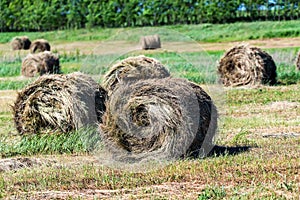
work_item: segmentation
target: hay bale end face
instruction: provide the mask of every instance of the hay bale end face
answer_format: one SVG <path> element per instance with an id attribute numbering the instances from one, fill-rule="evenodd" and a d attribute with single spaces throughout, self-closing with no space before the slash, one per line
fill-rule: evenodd
<path id="1" fill-rule="evenodd" d="M 114 89 L 120 82 L 125 81 L 129 81 L 134 82 L 142 79 L 161 78 L 169 77 L 170 74 L 167 68 L 163 66 L 163 64 L 156 59 L 140 55 L 141 56 L 129 57 L 114 64 L 104 77 L 103 83 L 102 85 L 109 93 L 114 90 Z"/>
<path id="2" fill-rule="evenodd" d="M 128 161 L 132 162 L 139 161 L 143 161 L 152 158 L 166 160 L 171 160 L 181 158 L 200 151 L 205 141 L 206 147 L 211 145 L 217 126 L 217 115 L 215 106 L 209 96 L 199 86 L 182 79 L 163 78 L 165 79 L 155 79 L 141 80 L 133 84 L 120 84 L 118 88 L 112 95 L 107 105 L 107 109 L 103 117 L 103 124 L 100 124 L 100 133 L 107 148 L 112 154 L 114 159 L 121 161 Z"/>
<path id="3" fill-rule="evenodd" d="M 159 35 L 148 35 L 150 36 L 145 36 L 141 37 L 140 42 L 143 50 L 145 50 L 156 49 L 161 48 L 161 43 Z"/>
<path id="4" fill-rule="evenodd" d="M 221 59 L 218 66 L 218 72 L 220 76 L 222 83 L 226 86 L 233 86 L 254 85 L 265 84 L 274 85 L 276 82 L 276 66 L 274 61 L 270 55 L 266 52 L 256 47 L 251 47 L 245 43 L 240 45 L 236 46 L 231 49 L 227 51 Z"/>
<path id="5" fill-rule="evenodd" d="M 24 76 L 29 77 L 33 77 L 38 75 L 51 74 L 56 74 L 60 73 L 60 65 L 58 56 L 48 51 L 44 51 L 37 54 L 29 54 L 24 58 L 22 62 L 21 73 Z"/>
<path id="6" fill-rule="evenodd" d="M 300 69 L 300 52 L 299 50 L 296 60 L 296 67 L 299 71 Z"/>
<path id="7" fill-rule="evenodd" d="M 30 39 L 26 36 L 21 36 L 19 37 L 15 37 L 13 38 L 11 43 L 12 49 L 13 50 L 22 50 L 20 49 L 28 50 L 30 47 L 31 43 Z"/>
<path id="8" fill-rule="evenodd" d="M 30 44 L 30 49 L 31 53 L 37 53 L 46 51 L 50 51 L 51 49 L 51 47 L 48 41 L 44 39 L 39 39 L 34 41 L 33 41 L 31 45 Z"/>
<path id="9" fill-rule="evenodd" d="M 16 100 L 13 106 L 14 121 L 17 129 L 20 134 L 29 134 L 55 132 L 55 131 L 64 132 L 75 130 L 88 125 L 94 125 L 99 122 L 105 110 L 105 104 L 106 92 L 90 77 L 81 73 L 74 73 L 66 75 L 48 75 L 42 76 L 19 92 Z"/>

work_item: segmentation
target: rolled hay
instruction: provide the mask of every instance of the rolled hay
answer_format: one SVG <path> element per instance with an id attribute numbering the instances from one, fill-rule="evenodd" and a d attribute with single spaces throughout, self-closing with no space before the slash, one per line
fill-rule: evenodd
<path id="1" fill-rule="evenodd" d="M 51 52 L 49 51 L 46 51 L 35 54 L 29 54 L 24 58 L 22 62 L 21 73 L 24 76 L 29 77 L 33 77 L 38 75 L 51 74 L 56 74 L 60 73 L 60 68 L 59 57 Z"/>
<path id="2" fill-rule="evenodd" d="M 143 50 L 147 50 L 161 48 L 161 43 L 159 35 L 155 34 L 157 35 L 142 36 L 140 39 L 140 42 Z"/>
<path id="3" fill-rule="evenodd" d="M 182 79 L 163 78 L 165 79 L 155 79 L 141 80 L 132 84 L 121 84 L 112 95 L 106 106 L 106 111 L 103 117 L 103 122 L 99 127 L 101 136 L 107 149 L 111 154 L 113 159 L 123 162 L 132 162 L 147 161 L 148 159 L 163 160 L 171 160 L 181 158 L 195 153 L 199 153 L 201 149 L 207 151 L 202 147 L 210 147 L 217 128 L 217 111 L 211 99 L 200 86 Z"/>
<path id="4" fill-rule="evenodd" d="M 30 49 L 31 53 L 35 53 L 47 51 L 50 51 L 51 49 L 50 45 L 48 41 L 44 39 L 39 39 L 34 41 L 33 41 L 31 45 L 30 44 Z"/>
<path id="5" fill-rule="evenodd" d="M 218 66 L 218 72 L 220 75 L 221 82 L 226 86 L 236 86 L 251 85 L 267 84 L 274 85 L 276 82 L 276 66 L 274 61 L 270 55 L 266 52 L 256 47 L 251 47 L 246 44 L 241 44 L 234 47 L 227 51 L 221 59 Z"/>
<path id="6" fill-rule="evenodd" d="M 125 81 L 137 81 L 141 79 L 162 78 L 169 77 L 170 75 L 168 69 L 164 67 L 162 63 L 155 59 L 141 55 L 139 56 L 129 57 L 114 64 L 104 77 L 102 85 L 104 89 L 110 93 L 114 90 L 114 89 L 120 82 Z"/>
<path id="7" fill-rule="evenodd" d="M 299 71 L 300 69 L 300 52 L 299 50 L 296 60 L 296 67 Z"/>
<path id="8" fill-rule="evenodd" d="M 48 75 L 42 76 L 19 92 L 16 100 L 13 106 L 14 121 L 17 129 L 20 134 L 29 134 L 55 132 L 55 131 L 64 132 L 68 132 L 89 125 L 93 125 L 99 122 L 105 110 L 105 106 L 104 102 L 106 97 L 106 93 L 91 77 L 78 72 L 65 75 Z"/>
<path id="9" fill-rule="evenodd" d="M 31 43 L 30 39 L 26 36 L 21 36 L 19 37 L 14 37 L 11 42 L 12 50 L 22 50 L 20 49 L 28 50 L 30 47 Z"/>

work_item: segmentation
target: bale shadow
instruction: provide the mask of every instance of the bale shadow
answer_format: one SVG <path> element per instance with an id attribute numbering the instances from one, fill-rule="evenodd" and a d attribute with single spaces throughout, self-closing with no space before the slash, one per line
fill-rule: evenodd
<path id="1" fill-rule="evenodd" d="M 205 155 L 206 156 L 201 155 L 200 151 L 195 151 L 191 153 L 188 157 L 192 159 L 196 159 L 208 157 L 218 157 L 228 155 L 236 155 L 240 153 L 242 153 L 248 151 L 252 148 L 254 147 L 250 146 L 241 146 L 231 147 L 221 146 L 215 145 L 210 152 Z"/>
<path id="2" fill-rule="evenodd" d="M 213 148 L 207 156 L 208 157 L 212 157 L 212 156 L 216 157 L 228 155 L 235 155 L 248 151 L 254 147 L 248 146 L 239 146 L 233 147 L 219 146 L 217 145 L 213 147 Z"/>

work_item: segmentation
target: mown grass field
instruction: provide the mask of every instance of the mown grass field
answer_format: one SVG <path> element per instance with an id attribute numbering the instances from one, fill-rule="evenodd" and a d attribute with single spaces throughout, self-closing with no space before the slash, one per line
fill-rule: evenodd
<path id="1" fill-rule="evenodd" d="M 186 78 L 202 85 L 215 100 L 220 114 L 218 135 L 216 145 L 210 156 L 205 158 L 180 160 L 149 170 L 124 170 L 125 166 L 114 167 L 110 165 L 103 165 L 104 158 L 91 151 L 100 139 L 93 128 L 85 129 L 66 134 L 54 133 L 47 135 L 19 136 L 14 126 L 10 104 L 13 104 L 17 91 L 36 79 L 20 77 L 21 62 L 26 52 L 12 52 L 8 50 L 1 50 L 0 69 L 0 156 L 0 198 L 35 199 L 51 199 L 55 198 L 74 199 L 202 199 L 299 199 L 300 189 L 300 72 L 295 69 L 295 58 L 300 47 L 264 49 L 273 57 L 277 66 L 278 84 L 274 86 L 262 86 L 254 88 L 224 88 L 217 83 L 216 64 L 226 49 L 207 51 L 153 51 L 147 52 L 135 51 L 122 54 L 117 50 L 123 46 L 115 46 L 116 54 L 88 54 L 79 48 L 74 51 L 55 50 L 60 54 L 62 73 L 70 73 L 79 70 L 89 74 L 100 83 L 103 75 L 108 69 L 110 64 L 117 59 L 142 53 L 155 58 L 166 64 L 173 76 Z M 261 38 L 284 37 L 299 37 L 299 28 L 295 25 L 300 21 L 278 22 L 243 23 L 224 25 L 199 25 L 164 27 L 173 29 L 198 41 L 215 42 L 238 41 Z M 32 38 L 43 37 L 56 44 L 62 43 L 66 46 L 72 42 L 105 40 L 111 36 L 129 41 L 139 38 L 137 33 L 118 36 L 120 29 L 62 31 L 38 33 L 0 33 L 1 42 L 4 46 L 13 36 L 26 34 Z M 12 164 L 5 168 L 1 167 L 5 162 L 22 163 L 26 166 Z M 172 40 L 185 37 L 166 34 Z M 189 45 L 191 40 L 184 41 Z"/>

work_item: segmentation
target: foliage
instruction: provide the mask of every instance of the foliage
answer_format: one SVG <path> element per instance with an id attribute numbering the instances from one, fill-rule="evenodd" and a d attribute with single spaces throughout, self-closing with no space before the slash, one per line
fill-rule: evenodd
<path id="1" fill-rule="evenodd" d="M 0 31 L 25 31 L 36 30 L 40 31 L 73 28 L 81 28 L 86 27 L 90 28 L 95 26 L 108 27 L 156 26 L 161 25 L 212 23 L 223 23 L 241 21 L 266 20 L 278 20 L 299 19 L 300 13 L 299 1 L 293 0 L 286 1 L 280 0 L 275 4 L 261 0 L 257 1 L 247 0 L 208 0 L 185 0 L 187 1 L 171 0 L 162 1 L 156 0 L 120 0 L 116 1 L 111 0 L 99 1 L 94 0 L 90 1 L 84 0 L 51 0 L 45 1 L 23 0 L 0 0 Z"/>

